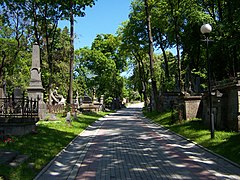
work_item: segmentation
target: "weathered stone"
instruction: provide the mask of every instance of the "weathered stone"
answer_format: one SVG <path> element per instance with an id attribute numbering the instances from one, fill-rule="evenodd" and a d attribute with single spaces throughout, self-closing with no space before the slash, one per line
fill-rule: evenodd
<path id="1" fill-rule="evenodd" d="M 4 91 L 4 89 L 2 88 L 0 88 L 0 98 L 5 98 L 6 97 Z"/>
<path id="2" fill-rule="evenodd" d="M 212 109 L 214 121 L 214 125 L 216 129 L 232 130 L 236 131 L 240 131 L 240 122 L 238 117 L 240 113 L 240 83 L 236 80 L 228 79 L 230 80 L 226 80 L 219 82 L 217 82 L 217 86 L 213 86 L 213 92 L 216 92 L 211 94 L 212 98 L 212 103 L 213 109 Z M 205 94 L 204 98 L 203 99 L 203 107 L 202 118 L 204 122 L 204 124 L 210 126 L 209 107 L 209 94 Z"/>
<path id="3" fill-rule="evenodd" d="M 182 100 L 184 105 L 184 119 L 188 120 L 199 117 L 198 115 L 200 114 L 198 114 L 200 107 L 200 105 L 202 97 L 200 96 L 184 96 Z"/>
<path id="4" fill-rule="evenodd" d="M 35 99 L 39 99 L 39 111 L 38 109 L 40 119 L 44 119 L 45 118 L 46 110 L 46 105 L 44 101 L 43 100 L 43 91 L 44 89 L 42 85 L 40 67 L 40 49 L 38 44 L 34 44 L 33 46 L 32 57 L 31 78 L 30 83 L 28 88 L 27 90 L 29 98 Z"/>
<path id="5" fill-rule="evenodd" d="M 8 164 L 12 167 L 16 167 L 20 165 L 28 159 L 30 157 L 27 155 L 19 155 L 14 159 L 13 160 L 13 161 Z"/>
<path id="6" fill-rule="evenodd" d="M 7 164 L 11 162 L 11 160 L 12 162 L 14 158 L 15 159 L 19 153 L 16 151 L 2 150 L 0 150 L 0 164 Z"/>
<path id="7" fill-rule="evenodd" d="M 23 96 L 23 90 L 22 92 L 21 88 L 17 88 L 19 87 L 15 88 L 14 87 L 13 95 L 14 93 L 14 98 L 22 98 Z"/>

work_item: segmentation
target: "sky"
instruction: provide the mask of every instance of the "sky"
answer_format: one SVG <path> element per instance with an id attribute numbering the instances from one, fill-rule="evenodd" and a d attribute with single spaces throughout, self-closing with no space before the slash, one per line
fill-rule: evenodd
<path id="1" fill-rule="evenodd" d="M 86 12 L 85 10 L 86 15 L 83 17 L 79 17 L 75 18 L 76 22 L 75 21 L 74 32 L 76 36 L 76 37 L 74 41 L 74 48 L 77 49 L 87 46 L 90 47 L 97 34 L 115 34 L 118 28 L 121 24 L 123 22 L 127 20 L 130 9 L 131 0 L 97 0 L 95 5 L 91 8 L 86 8 Z M 59 23 L 59 27 L 62 28 L 66 25 L 69 29 L 70 28 L 69 23 L 69 21 L 62 21 Z"/>

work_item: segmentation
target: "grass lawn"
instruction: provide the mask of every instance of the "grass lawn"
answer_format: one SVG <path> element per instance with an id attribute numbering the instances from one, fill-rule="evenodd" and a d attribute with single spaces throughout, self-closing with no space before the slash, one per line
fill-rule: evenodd
<path id="1" fill-rule="evenodd" d="M 218 154 L 223 156 L 240 165 L 240 133 L 236 132 L 215 131 L 215 138 L 211 140 L 210 130 L 209 130 L 205 127 L 203 125 L 201 120 L 196 120 L 177 122 L 173 123 L 172 120 L 171 116 L 171 112 L 160 113 L 152 112 L 144 112 L 144 113 L 146 117 L 178 134 L 179 134 L 189 139 Z"/>
<path id="2" fill-rule="evenodd" d="M 26 135 L 21 137 L 11 137 L 13 140 L 13 142 L 7 143 L 0 142 L 0 149 L 14 150 L 19 152 L 21 154 L 28 155 L 29 157 L 27 161 L 21 165 L 15 168 L 11 167 L 7 165 L 0 165 L 0 180 L 4 179 L 17 180 L 23 180 L 33 179 L 47 163 L 53 159 L 55 155 L 59 153 L 62 149 L 82 131 L 88 126 L 101 117 L 102 117 L 108 113 L 101 112 L 97 114 L 93 113 L 84 115 L 82 114 L 78 116 L 78 119 L 73 121 L 71 126 L 67 125 L 65 121 L 65 117 L 58 116 L 57 121 L 38 121 L 37 132 L 39 133 Z"/>

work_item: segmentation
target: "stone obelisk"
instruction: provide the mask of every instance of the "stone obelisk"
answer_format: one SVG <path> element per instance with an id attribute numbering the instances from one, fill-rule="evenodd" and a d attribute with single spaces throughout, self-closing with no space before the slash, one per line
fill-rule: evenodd
<path id="1" fill-rule="evenodd" d="M 43 100 L 43 91 L 44 89 L 42 85 L 41 75 L 40 60 L 40 49 L 39 45 L 35 43 L 33 46 L 32 53 L 32 66 L 30 72 L 31 70 L 31 77 L 29 86 L 27 89 L 29 99 L 30 98 L 35 99 L 39 98 L 39 115 L 40 119 L 44 119 L 45 116 L 46 106 Z"/>

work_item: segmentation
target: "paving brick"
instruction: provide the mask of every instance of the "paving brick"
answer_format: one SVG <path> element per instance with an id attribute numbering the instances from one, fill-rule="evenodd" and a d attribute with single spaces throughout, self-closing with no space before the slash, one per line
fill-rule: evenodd
<path id="1" fill-rule="evenodd" d="M 43 170 L 35 179 L 98 179 L 110 180 L 117 179 L 134 179 L 139 180 L 154 179 L 240 179 L 240 168 L 227 160 L 215 155 L 177 135 L 163 128 L 152 123 L 141 115 L 141 108 L 132 107 L 132 108 L 123 109 L 104 118 L 102 118 L 82 133 Z M 60 164 L 65 168 L 55 165 Z"/>

